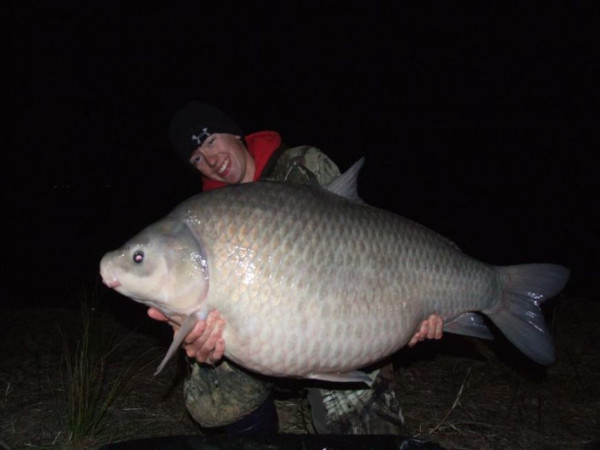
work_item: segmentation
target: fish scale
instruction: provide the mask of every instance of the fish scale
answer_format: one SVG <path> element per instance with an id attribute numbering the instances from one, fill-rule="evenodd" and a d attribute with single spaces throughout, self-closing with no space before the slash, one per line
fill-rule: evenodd
<path id="1" fill-rule="evenodd" d="M 217 192 L 203 208 L 195 207 L 195 216 L 189 215 L 191 228 L 200 227 L 205 216 L 212 217 L 200 232 L 212 253 L 208 255 L 211 286 L 207 304 L 220 310 L 228 323 L 224 335 L 229 357 L 253 369 L 273 375 L 307 374 L 319 371 L 338 372 L 347 370 L 343 363 L 331 357 L 334 353 L 361 366 L 369 364 L 403 346 L 412 335 L 417 324 L 431 313 L 442 313 L 442 308 L 431 295 L 439 291 L 448 275 L 426 267 L 437 259 L 461 257 L 435 235 L 422 227 L 412 227 L 400 217 L 354 204 L 314 189 L 268 183 L 257 183 Z M 308 346 L 306 354 L 298 356 L 297 368 L 285 364 L 285 346 L 279 345 L 287 337 L 301 341 L 308 336 L 317 341 L 326 341 L 315 354 L 315 346 Z M 444 295 L 454 310 L 443 311 L 444 315 L 455 314 L 456 310 L 467 311 L 476 307 L 446 288 Z M 244 224 L 244 232 L 220 241 L 218 230 L 230 227 L 220 217 Z M 256 278 L 243 289 L 244 298 L 239 298 L 239 285 L 226 280 L 239 280 L 248 274 L 248 264 L 256 264 Z M 244 328 L 247 315 L 269 318 L 261 322 L 262 335 L 254 335 Z M 238 254 L 241 248 L 247 256 L 243 260 L 223 265 L 215 275 L 209 261 L 231 261 L 225 255 Z M 282 223 L 287 225 L 284 239 L 292 243 L 291 250 L 282 249 L 280 240 L 274 238 Z M 324 326 L 306 328 L 302 312 L 309 318 L 318 318 Z M 372 336 L 356 345 L 347 345 L 357 333 Z M 482 265 L 479 277 L 489 277 L 489 271 Z M 404 260 L 393 255 L 401 255 L 404 251 L 410 255 Z M 469 259 L 463 258 L 462 266 L 468 266 Z M 453 267 L 440 260 L 440 266 Z M 321 273 L 319 277 L 311 276 L 312 272 Z M 367 230 L 362 237 L 357 230 Z M 373 242 L 370 247 L 363 239 Z M 274 267 L 271 260 L 279 261 Z M 271 267 L 261 270 L 267 264 Z"/>
<path id="2" fill-rule="evenodd" d="M 354 370 L 380 360 L 405 345 L 428 315 L 440 314 L 446 322 L 445 331 L 489 338 L 489 332 L 475 311 L 486 313 L 513 342 L 531 358 L 547 365 L 553 358 L 553 346 L 539 309 L 539 302 L 561 291 L 568 277 L 568 269 L 550 264 L 495 267 L 471 258 L 446 238 L 410 220 L 352 199 L 346 192 L 330 192 L 318 187 L 258 181 L 198 194 L 179 205 L 166 218 L 147 228 L 117 251 L 106 254 L 101 263 L 101 273 L 106 284 L 138 301 L 163 307 L 167 314 L 182 320 L 217 308 L 226 322 L 224 333 L 227 357 L 245 367 L 269 375 L 355 381 Z M 145 251 L 143 265 L 153 280 L 175 279 L 170 292 L 154 292 L 147 288 L 149 278 L 135 275 L 142 270 L 129 256 L 141 248 Z M 354 190 L 358 165 L 342 176 Z M 184 240 L 180 251 L 172 255 L 172 241 Z M 186 251 L 194 255 L 185 266 Z"/>

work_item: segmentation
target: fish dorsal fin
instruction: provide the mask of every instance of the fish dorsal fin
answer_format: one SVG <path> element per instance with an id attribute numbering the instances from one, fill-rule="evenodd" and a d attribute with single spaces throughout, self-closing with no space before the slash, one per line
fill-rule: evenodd
<path id="1" fill-rule="evenodd" d="M 345 172 L 331 182 L 324 186 L 327 190 L 352 201 L 362 202 L 358 195 L 357 184 L 358 174 L 364 163 L 364 156 L 356 162 Z"/>

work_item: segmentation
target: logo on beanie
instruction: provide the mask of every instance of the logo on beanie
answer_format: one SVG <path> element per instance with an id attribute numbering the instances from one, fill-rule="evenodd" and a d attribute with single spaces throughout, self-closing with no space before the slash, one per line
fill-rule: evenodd
<path id="1" fill-rule="evenodd" d="M 200 131 L 202 132 L 198 135 L 193 134 L 191 137 L 191 140 L 195 141 L 199 147 L 203 142 L 210 134 L 208 131 L 207 127 L 205 127 Z"/>

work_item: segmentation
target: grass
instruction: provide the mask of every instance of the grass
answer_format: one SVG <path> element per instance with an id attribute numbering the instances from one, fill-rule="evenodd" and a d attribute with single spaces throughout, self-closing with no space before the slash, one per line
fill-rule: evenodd
<path id="1" fill-rule="evenodd" d="M 113 380 L 107 382 L 106 371 L 107 358 L 116 348 L 100 339 L 94 339 L 94 334 L 91 330 L 94 324 L 89 309 L 83 304 L 82 309 L 82 319 L 80 336 L 74 343 L 69 341 L 65 335 L 61 332 L 63 340 L 63 355 L 61 367 L 62 379 L 68 434 L 68 443 L 75 448 L 79 448 L 95 437 L 100 430 L 110 409 L 115 403 L 120 395 L 125 389 L 127 383 L 125 375 L 118 374 Z"/>
<path id="2" fill-rule="evenodd" d="M 119 410 L 130 393 L 129 391 L 140 378 L 152 373 L 156 362 L 156 348 L 139 351 L 132 357 L 121 358 L 118 354 L 138 330 L 134 327 L 126 333 L 115 328 L 100 311 L 105 291 L 98 284 L 91 287 L 83 287 L 76 297 L 79 303 L 79 319 L 68 334 L 58 327 L 62 343 L 61 372 L 61 391 L 62 414 L 65 431 L 62 441 L 65 448 L 85 448 L 99 442 L 119 441 L 119 435 L 110 431 L 117 429 L 111 421 L 113 413 Z M 132 425 L 144 427 L 144 419 Z"/>
<path id="3" fill-rule="evenodd" d="M 1 450 L 97 448 L 108 443 L 159 435 L 198 433 L 198 429 L 186 413 L 182 397 L 182 371 L 177 364 L 170 363 L 159 376 L 154 377 L 153 372 L 165 352 L 168 341 L 156 331 L 161 326 L 148 320 L 143 308 L 132 309 L 130 303 L 93 284 L 88 284 L 83 289 L 74 291 L 72 298 L 63 300 L 60 307 L 46 308 L 9 308 L 0 310 L 0 340 L 2 344 L 0 355 L 0 444 Z"/>

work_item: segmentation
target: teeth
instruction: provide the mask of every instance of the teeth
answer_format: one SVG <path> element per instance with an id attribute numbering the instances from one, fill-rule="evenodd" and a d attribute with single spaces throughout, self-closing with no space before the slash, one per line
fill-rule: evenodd
<path id="1" fill-rule="evenodd" d="M 219 169 L 218 173 L 221 174 L 224 172 L 228 165 L 228 160 L 225 160 L 222 165 Z"/>

